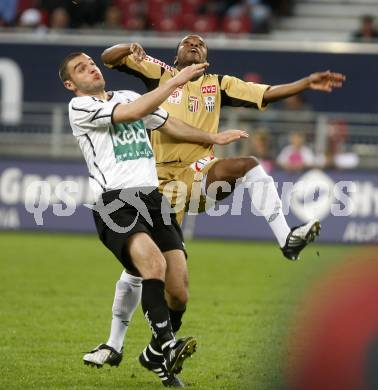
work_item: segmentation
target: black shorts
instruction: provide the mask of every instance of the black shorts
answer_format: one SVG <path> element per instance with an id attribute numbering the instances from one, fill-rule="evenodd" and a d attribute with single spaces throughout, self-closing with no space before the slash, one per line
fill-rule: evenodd
<path id="1" fill-rule="evenodd" d="M 113 252 L 113 253 L 126 269 L 132 271 L 136 270 L 127 249 L 127 241 L 130 236 L 139 232 L 144 232 L 148 234 L 159 248 L 163 252 L 176 249 L 183 250 L 186 256 L 181 228 L 177 222 L 175 213 L 171 213 L 167 211 L 170 206 L 166 198 L 155 188 L 146 188 L 142 189 L 129 189 L 125 198 L 125 190 L 115 190 L 106 192 L 102 194 L 102 198 L 104 207 L 115 200 L 120 200 L 121 193 L 123 206 L 107 216 L 102 216 L 96 207 L 93 212 L 96 227 L 99 237 L 105 246 Z M 128 197 L 131 193 L 132 200 Z"/>

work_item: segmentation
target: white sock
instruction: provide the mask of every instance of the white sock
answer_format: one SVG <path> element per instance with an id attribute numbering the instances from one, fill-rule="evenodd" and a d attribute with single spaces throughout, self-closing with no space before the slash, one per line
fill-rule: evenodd
<path id="1" fill-rule="evenodd" d="M 114 300 L 112 310 L 113 315 L 112 316 L 111 329 L 109 338 L 106 344 L 120 352 L 123 346 L 124 340 L 128 326 L 134 312 L 141 300 L 142 286 L 142 278 L 133 276 L 123 271 L 119 280 L 117 280 Z"/>
<path id="2" fill-rule="evenodd" d="M 282 211 L 282 203 L 280 199 L 272 177 L 267 174 L 260 164 L 256 166 L 245 174 L 246 181 L 246 185 L 250 194 L 252 204 L 259 213 L 264 216 L 273 232 L 281 248 L 285 245 L 287 237 L 291 230 L 288 225 L 285 217 Z"/>

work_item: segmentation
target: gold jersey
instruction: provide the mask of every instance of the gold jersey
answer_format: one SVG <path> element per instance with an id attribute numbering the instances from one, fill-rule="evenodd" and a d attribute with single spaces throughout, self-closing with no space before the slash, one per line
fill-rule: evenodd
<path id="1" fill-rule="evenodd" d="M 177 88 L 161 106 L 171 115 L 195 127 L 211 133 L 217 133 L 219 124 L 221 106 L 248 107 L 263 109 L 263 96 L 269 85 L 245 82 L 235 77 L 212 74 L 205 74 L 198 79 L 187 83 L 182 88 Z M 161 132 L 154 131 L 151 138 L 157 164 L 161 164 L 175 162 L 192 163 L 205 157 L 213 155 L 213 146 L 180 142 Z M 129 55 L 123 58 L 118 65 L 112 67 L 118 70 L 136 76 L 144 82 L 148 90 L 152 90 L 167 81 L 178 73 L 177 69 L 149 56 L 139 63 L 134 60 L 133 56 Z"/>

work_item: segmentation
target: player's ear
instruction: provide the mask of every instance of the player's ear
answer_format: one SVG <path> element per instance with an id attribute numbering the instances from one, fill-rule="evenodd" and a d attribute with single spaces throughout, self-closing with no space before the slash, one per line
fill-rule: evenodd
<path id="1" fill-rule="evenodd" d="M 71 91 L 74 91 L 75 87 L 75 86 L 71 80 L 67 80 L 63 82 L 65 83 L 64 84 L 65 88 Z"/>

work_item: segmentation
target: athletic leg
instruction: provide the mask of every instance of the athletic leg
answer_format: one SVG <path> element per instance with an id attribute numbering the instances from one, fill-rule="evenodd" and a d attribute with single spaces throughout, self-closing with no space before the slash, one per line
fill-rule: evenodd
<path id="1" fill-rule="evenodd" d="M 165 361 L 165 365 L 168 374 L 174 374 L 180 372 L 182 368 L 183 361 L 195 351 L 196 341 L 190 337 L 183 339 L 176 340 L 174 336 L 169 315 L 168 307 L 164 296 L 166 267 L 167 267 L 165 258 L 157 246 L 147 234 L 143 233 L 137 233 L 130 237 L 128 241 L 128 250 L 133 263 L 143 278 L 142 299 L 141 298 L 142 307 L 145 317 L 150 326 L 153 336 L 157 341 L 163 353 Z M 168 380 L 169 378 L 165 376 L 161 380 Z"/>
<path id="2" fill-rule="evenodd" d="M 182 321 L 182 317 L 185 311 L 188 298 L 188 274 L 186 260 L 184 253 L 180 250 L 172 250 L 163 253 L 167 263 L 166 277 L 165 296 L 167 301 L 173 332 L 177 333 L 181 326 Z M 139 358 L 140 363 L 149 370 L 155 372 L 161 379 L 167 377 L 165 373 L 164 360 L 163 353 L 156 338 L 152 337 L 149 345 L 144 349 Z M 169 381 L 162 380 L 163 384 L 175 387 L 181 387 L 184 385 L 177 376 L 174 375 L 169 377 Z"/>
<path id="3" fill-rule="evenodd" d="M 121 363 L 123 356 L 123 349 L 124 341 L 128 327 L 134 312 L 140 302 L 142 290 L 142 278 L 123 271 L 119 279 L 116 284 L 115 293 L 112 309 L 112 317 L 110 334 L 107 342 L 99 345 L 90 352 L 85 354 L 83 358 L 85 364 L 95 366 L 100 368 L 105 364 L 112 366 L 117 366 Z"/>
<path id="4" fill-rule="evenodd" d="M 319 234 L 320 226 L 319 221 L 312 221 L 302 226 L 291 229 L 288 225 L 282 210 L 282 203 L 280 199 L 272 177 L 268 175 L 262 167 L 254 157 L 245 157 L 241 158 L 230 158 L 219 160 L 209 169 L 206 181 L 206 191 L 211 184 L 217 181 L 226 181 L 234 188 L 237 179 L 245 178 L 245 185 L 249 192 L 253 206 L 265 218 L 273 232 L 285 257 L 294 260 L 298 259 L 300 251 Z"/>

